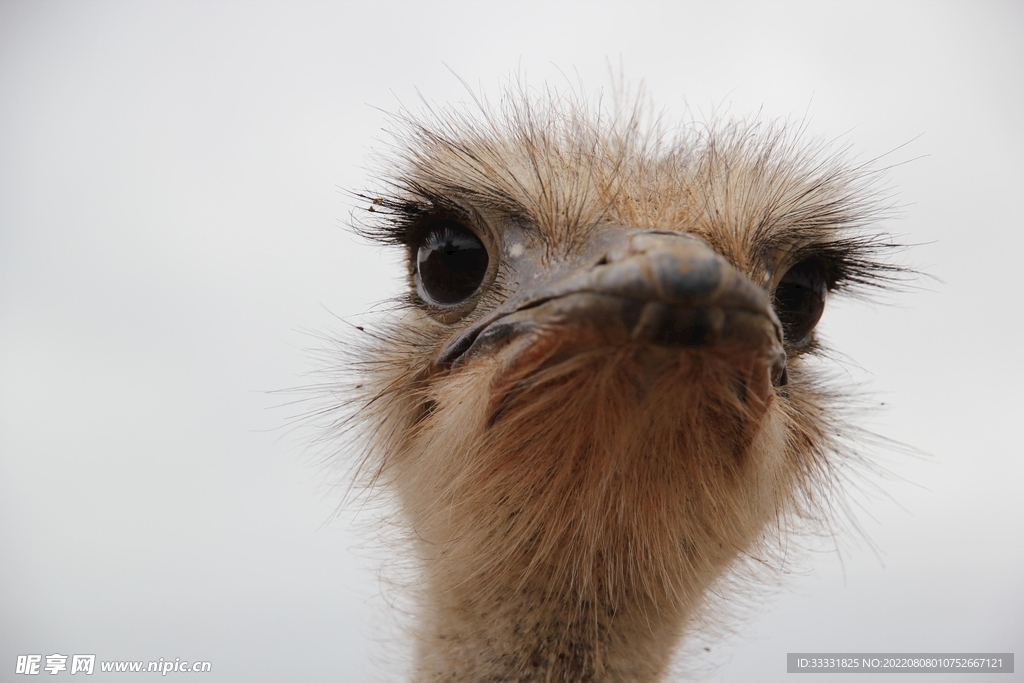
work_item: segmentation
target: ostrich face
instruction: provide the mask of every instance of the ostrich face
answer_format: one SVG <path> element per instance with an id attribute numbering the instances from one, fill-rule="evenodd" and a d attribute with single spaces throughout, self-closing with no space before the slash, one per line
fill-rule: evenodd
<path id="1" fill-rule="evenodd" d="M 742 125 L 681 133 L 673 140 L 642 133 L 635 119 L 607 125 L 579 110 L 522 103 L 478 123 L 451 114 L 429 124 L 410 123 L 411 138 L 384 196 L 373 197 L 370 236 L 406 249 L 408 289 L 399 311 L 364 343 L 361 382 L 367 399 L 358 417 L 369 425 L 366 452 L 373 479 L 394 489 L 423 571 L 417 675 L 423 680 L 655 680 L 665 672 L 673 647 L 708 589 L 742 555 L 756 555 L 774 534 L 813 514 L 822 486 L 829 486 L 836 463 L 830 396 L 804 358 L 820 349 L 814 330 L 828 296 L 851 285 L 874 283 L 895 271 L 874 258 L 886 245 L 863 228 L 881 209 L 864 196 L 872 178 L 823 152 L 807 152 L 778 127 Z"/>

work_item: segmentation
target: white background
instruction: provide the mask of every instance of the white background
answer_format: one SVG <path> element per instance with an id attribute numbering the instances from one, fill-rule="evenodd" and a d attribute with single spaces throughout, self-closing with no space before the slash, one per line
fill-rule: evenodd
<path id="1" fill-rule="evenodd" d="M 394 259 L 345 232 L 352 204 L 340 190 L 366 186 L 370 150 L 386 148 L 385 111 L 421 107 L 417 92 L 440 105 L 469 99 L 460 78 L 494 98 L 509 75 L 522 72 L 531 84 L 608 86 L 609 61 L 647 88 L 669 117 L 727 115 L 808 118 L 809 133 L 850 141 L 855 156 L 890 166 L 903 214 L 882 227 L 917 245 L 902 258 L 936 277 L 878 304 L 851 302 L 830 306 L 821 330 L 848 358 L 843 364 L 881 408 L 865 424 L 925 455 L 884 448 L 872 452 L 893 474 L 877 481 L 888 496 L 864 495 L 860 523 L 871 544 L 849 533 L 815 554 L 726 638 L 707 640 L 713 681 L 785 680 L 785 652 L 1024 652 L 1024 479 L 1021 316 L 1024 5 L 1018 3 L 368 3 L 4 2 L 0 17 L 0 680 L 12 680 L 16 654 L 94 653 L 102 660 L 212 660 L 211 681 L 368 681 L 387 676 L 388 609 L 377 584 L 375 550 L 351 530 L 352 511 L 330 520 L 339 498 L 304 447 L 311 434 L 287 429 L 291 396 L 268 392 L 308 383 L 314 337 L 398 291 Z"/>

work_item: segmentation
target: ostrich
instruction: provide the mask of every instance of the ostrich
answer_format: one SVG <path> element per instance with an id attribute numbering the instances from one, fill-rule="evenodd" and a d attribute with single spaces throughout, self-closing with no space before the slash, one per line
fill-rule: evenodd
<path id="1" fill-rule="evenodd" d="M 361 194 L 367 210 L 356 231 L 405 254 L 405 292 L 378 325 L 362 327 L 344 345 L 357 375 L 348 411 L 334 426 L 357 433 L 365 486 L 392 495 L 418 568 L 414 681 L 656 681 L 664 679 L 681 638 L 700 616 L 711 588 L 794 529 L 827 519 L 850 452 L 843 446 L 835 392 L 813 359 L 824 351 L 815 330 L 829 296 L 891 282 L 901 270 L 883 260 L 890 241 L 869 228 L 888 208 L 877 192 L 878 173 L 847 163 L 827 146 L 807 147 L 783 124 L 748 122 L 686 126 L 671 134 L 648 124 L 639 104 L 608 116 L 571 98 L 508 92 L 497 110 L 432 112 L 425 120 L 402 115 L 397 156 L 378 192 Z"/>

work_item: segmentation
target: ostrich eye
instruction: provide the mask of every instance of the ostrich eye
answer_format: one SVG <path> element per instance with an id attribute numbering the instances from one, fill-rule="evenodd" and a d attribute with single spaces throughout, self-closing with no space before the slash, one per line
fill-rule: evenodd
<path id="1" fill-rule="evenodd" d="M 448 220 L 434 226 L 426 235 L 417 252 L 417 271 L 423 294 L 434 303 L 445 305 L 461 303 L 470 297 L 480 286 L 486 273 L 489 260 L 485 247 L 475 234 L 460 224 Z"/>
<path id="2" fill-rule="evenodd" d="M 825 265 L 820 259 L 808 259 L 792 267 L 783 277 L 776 288 L 774 295 L 774 306 L 783 328 L 786 339 L 791 343 L 798 344 L 806 340 L 816 325 L 823 313 L 827 291 Z"/>

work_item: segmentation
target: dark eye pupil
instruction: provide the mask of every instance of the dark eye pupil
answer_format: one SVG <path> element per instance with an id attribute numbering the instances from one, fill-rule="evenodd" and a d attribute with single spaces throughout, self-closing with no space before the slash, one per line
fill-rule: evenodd
<path id="1" fill-rule="evenodd" d="M 489 259 L 485 248 L 475 234 L 457 223 L 446 222 L 431 229 L 417 253 L 417 270 L 423 291 L 433 302 L 441 304 L 454 304 L 466 300 L 478 289 L 486 273 Z"/>
<path id="2" fill-rule="evenodd" d="M 827 291 L 824 264 L 816 259 L 809 259 L 796 265 L 785 274 L 775 290 L 774 305 L 786 338 L 790 343 L 798 343 L 806 340 L 818 322 L 823 312 Z"/>

